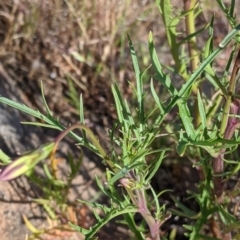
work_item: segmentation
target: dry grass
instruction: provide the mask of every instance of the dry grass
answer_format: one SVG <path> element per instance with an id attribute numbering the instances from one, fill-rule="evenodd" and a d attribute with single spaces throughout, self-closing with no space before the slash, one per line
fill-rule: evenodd
<path id="1" fill-rule="evenodd" d="M 130 34 L 137 43 L 137 48 L 141 51 L 142 43 L 146 43 L 147 35 L 158 18 L 154 3 L 147 1 L 128 0 L 117 1 L 96 0 L 92 1 L 40 0 L 18 0 L 13 1 L 1 1 L 0 6 L 0 60 L 7 72 L 17 83 L 17 87 L 24 91 L 28 105 L 32 105 L 41 109 L 42 102 L 39 96 L 40 80 L 44 82 L 45 90 L 50 107 L 54 112 L 62 117 L 69 117 L 77 113 L 76 108 L 71 107 L 78 104 L 73 100 L 70 105 L 65 102 L 69 91 L 69 79 L 73 82 L 78 97 L 82 92 L 86 109 L 86 116 L 90 123 L 96 123 L 102 125 L 106 125 L 116 117 L 112 105 L 112 96 L 110 88 L 111 83 L 117 80 L 127 95 L 129 90 L 125 80 L 134 80 L 133 72 L 127 47 L 126 33 Z"/>

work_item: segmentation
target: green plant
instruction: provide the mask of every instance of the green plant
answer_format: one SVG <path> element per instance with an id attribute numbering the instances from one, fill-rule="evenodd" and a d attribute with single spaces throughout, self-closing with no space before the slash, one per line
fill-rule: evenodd
<path id="1" fill-rule="evenodd" d="M 34 165 L 48 157 L 54 162 L 54 154 L 59 141 L 68 134 L 80 145 L 89 148 L 101 158 L 106 167 L 106 184 L 102 183 L 96 175 L 96 181 L 100 190 L 109 198 L 108 206 L 102 204 L 80 201 L 92 207 L 96 222 L 94 226 L 88 229 L 70 223 L 72 228 L 83 233 L 86 239 L 93 239 L 101 228 L 112 219 L 118 216 L 123 216 L 121 223 L 126 224 L 131 231 L 131 239 L 145 239 L 148 234 L 151 240 L 168 239 L 175 239 L 175 229 L 170 232 L 169 236 L 160 234 L 161 226 L 173 215 L 183 216 L 193 220 L 194 224 L 185 225 L 187 236 L 191 239 L 232 239 L 234 233 L 233 228 L 239 224 L 234 215 L 230 214 L 227 208 L 229 203 L 223 183 L 227 182 L 230 177 L 237 173 L 240 162 L 231 160 L 234 155 L 240 139 L 236 130 L 239 128 L 238 114 L 239 106 L 238 93 L 235 89 L 239 67 L 240 55 L 237 55 L 228 87 L 225 81 L 226 75 L 219 77 L 214 71 L 212 62 L 225 47 L 234 39 L 234 45 L 224 73 L 228 72 L 239 42 L 239 35 L 240 25 L 236 24 L 233 14 L 235 1 L 232 1 L 228 9 L 221 0 L 217 2 L 225 14 L 233 30 L 223 39 L 215 50 L 213 46 L 213 30 L 214 18 L 201 29 L 196 31 L 193 24 L 197 17 L 202 11 L 196 1 L 192 1 L 188 6 L 189 1 L 184 1 L 185 10 L 180 16 L 174 16 L 170 0 L 157 0 L 157 4 L 165 26 L 169 47 L 175 63 L 175 71 L 186 81 L 179 89 L 175 87 L 173 81 L 164 69 L 158 57 L 151 32 L 148 39 L 149 53 L 152 64 L 153 78 L 148 84 L 155 105 L 149 108 L 146 101 L 148 94 L 144 88 L 143 79 L 150 67 L 142 71 L 139 67 L 138 58 L 130 37 L 128 37 L 136 82 L 136 88 L 131 83 L 136 103 L 135 110 L 131 107 L 115 83 L 112 88 L 118 119 L 117 123 L 109 131 L 110 143 L 111 147 L 109 153 L 104 149 L 92 131 L 84 125 L 84 115 L 82 98 L 76 104 L 76 94 L 73 90 L 71 98 L 79 108 L 80 122 L 66 129 L 53 116 L 42 93 L 47 113 L 46 115 L 0 96 L 0 102 L 7 104 L 46 122 L 46 124 L 33 123 L 38 126 L 55 128 L 63 132 L 53 142 L 42 146 L 37 150 L 22 156 L 14 162 L 10 163 L 0 174 L 0 180 L 9 180 L 32 169 Z M 199 169 L 200 180 L 198 192 L 190 193 L 199 205 L 199 212 L 195 211 L 185 206 L 176 198 L 171 197 L 179 209 L 169 209 L 164 205 L 160 204 L 159 197 L 168 190 L 159 193 L 155 191 L 151 185 L 151 181 L 170 152 L 175 150 L 163 145 L 158 149 L 153 149 L 153 142 L 161 135 L 162 127 L 168 115 L 172 112 L 177 107 L 180 125 L 176 128 L 174 123 L 170 124 L 166 130 L 177 143 L 176 150 L 179 156 L 193 159 L 193 166 Z M 209 37 L 203 51 L 197 51 L 196 38 L 204 29 L 209 29 Z M 207 78 L 214 88 L 216 92 L 210 100 L 205 96 L 200 84 L 203 78 Z M 187 36 L 180 41 L 177 36 L 177 26 L 180 20 L 186 16 Z M 169 98 L 163 101 L 154 86 L 156 79 L 168 92 Z M 45 174 L 56 186 L 62 185 L 56 177 L 53 163 L 50 171 L 46 169 Z M 134 217 L 137 212 L 142 216 L 141 224 L 136 224 Z M 79 127 L 82 131 L 82 136 L 78 136 L 71 131 Z M 188 46 L 188 58 L 183 46 L 186 42 Z M 72 178 L 78 173 L 72 168 Z M 209 225 L 209 232 L 204 231 L 205 225 Z M 16 171 L 16 164 L 21 169 L 21 173 Z M 30 163 L 25 170 L 23 163 Z M 101 210 L 101 216 L 97 213 L 96 209 Z M 190 61 L 190 71 L 186 70 Z M 216 121 L 212 121 L 213 116 L 217 116 Z M 200 55 L 203 60 L 199 65 Z M 51 146 L 46 153 L 45 148 Z M 62 192 L 58 188 L 55 192 Z M 224 108 L 220 107 L 222 101 Z M 197 110 L 192 114 L 193 109 Z"/>

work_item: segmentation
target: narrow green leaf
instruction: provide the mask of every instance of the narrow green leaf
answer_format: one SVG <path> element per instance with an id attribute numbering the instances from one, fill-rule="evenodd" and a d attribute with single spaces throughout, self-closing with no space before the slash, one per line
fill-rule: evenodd
<path id="1" fill-rule="evenodd" d="M 50 116 L 46 116 L 42 114 L 38 111 L 33 110 L 30 108 L 24 105 L 8 99 L 4 97 L 0 97 L 0 102 L 17 109 L 28 114 L 44 121 L 52 126 L 51 128 L 57 129 L 61 131 L 65 129 L 65 127 L 57 121 L 57 120 Z M 82 138 L 72 132 L 69 133 L 71 137 L 80 143 L 82 142 Z M 44 126 L 44 124 L 41 125 L 41 123 L 36 123 L 35 125 Z M 89 142 L 90 146 L 94 146 L 90 143 Z M 34 123 L 30 123 L 32 124 L 34 125 Z M 30 124 L 29 122 L 28 124 Z"/>
<path id="2" fill-rule="evenodd" d="M 179 141 L 177 145 L 177 149 L 176 147 L 177 153 L 180 154 L 178 155 L 182 157 L 185 153 L 186 149 L 189 144 L 188 142 L 184 141 Z"/>
<path id="3" fill-rule="evenodd" d="M 178 45 L 180 45 L 190 41 L 193 37 L 197 36 L 202 32 L 209 27 L 210 23 L 207 23 L 205 26 L 193 33 L 182 39 L 181 42 L 178 43 Z"/>
<path id="4" fill-rule="evenodd" d="M 125 102 L 125 108 L 128 118 L 128 120 L 127 120 L 129 124 L 129 130 L 130 128 L 132 129 L 134 133 L 136 138 L 139 139 L 140 139 L 140 133 L 143 129 L 141 127 L 139 132 L 139 129 L 135 124 L 134 120 L 132 116 L 130 108 L 129 108 L 127 100 L 125 98 L 124 104 Z"/>
<path id="5" fill-rule="evenodd" d="M 201 120 L 202 127 L 203 129 L 207 128 L 207 124 L 206 115 L 204 107 L 202 100 L 201 93 L 200 95 L 199 89 L 197 93 L 198 103 L 198 107 Z"/>
<path id="6" fill-rule="evenodd" d="M 144 124 L 144 109 L 143 92 L 143 86 L 141 74 L 139 67 L 138 61 L 137 58 L 136 53 L 131 40 L 129 36 L 128 34 L 128 36 L 129 44 L 131 53 L 132 61 L 134 68 L 136 78 L 137 90 L 137 97 L 139 113 L 139 120 L 141 124 Z M 140 125 L 140 129 L 141 128 L 144 126 Z"/>
<path id="7" fill-rule="evenodd" d="M 89 231 L 90 233 L 92 229 L 91 228 L 87 229 L 83 228 L 73 224 L 70 222 L 67 223 L 75 230 L 79 232 L 80 232 L 85 235 L 89 233 Z"/>
<path id="8" fill-rule="evenodd" d="M 152 169 L 151 167 L 149 173 L 150 171 L 150 173 L 148 177 L 147 177 L 145 181 L 148 182 L 152 181 L 151 180 L 155 175 L 159 168 L 161 164 L 163 159 L 164 159 L 165 155 L 165 151 L 163 151 L 157 159 L 158 160 L 154 161 Z"/>
<path id="9" fill-rule="evenodd" d="M 50 201 L 45 199 L 40 198 L 38 199 L 33 199 L 33 201 L 37 203 L 42 205 L 50 217 L 52 219 L 56 219 L 56 215 L 53 210 L 54 209 L 51 209 L 50 205 Z"/>
<path id="10" fill-rule="evenodd" d="M 43 164 L 43 166 L 44 172 L 46 176 L 48 179 L 48 180 L 52 180 L 53 178 L 52 174 L 51 174 L 47 165 L 45 164 Z"/>
<path id="11" fill-rule="evenodd" d="M 46 124 L 38 122 L 21 122 L 22 124 L 29 125 L 37 126 L 42 127 L 50 128 L 59 130 L 59 127 L 54 125 Z"/>
<path id="12" fill-rule="evenodd" d="M 123 132 L 128 132 L 128 130 L 130 126 L 130 122 L 134 122 L 130 119 L 132 119 L 131 113 L 130 115 L 128 111 L 129 107 L 127 105 L 126 107 L 126 102 L 123 98 L 121 93 L 116 83 L 112 86 L 112 90 L 114 97 L 116 108 L 117 109 L 118 119 L 122 126 L 123 128 L 124 126 Z"/>
<path id="13" fill-rule="evenodd" d="M 183 225 L 184 228 L 190 231 L 193 231 L 194 226 L 190 225 Z"/>
<path id="14" fill-rule="evenodd" d="M 227 12 L 227 9 L 223 1 L 221 0 L 216 0 L 223 12 Z"/>
<path id="15" fill-rule="evenodd" d="M 7 105 L 20 110 L 21 111 L 26 113 L 37 118 L 44 120 L 44 121 L 50 123 L 51 125 L 52 121 L 48 120 L 50 119 L 46 117 L 38 111 L 32 110 L 32 109 L 28 107 L 23 104 L 18 103 L 8 99 L 4 97 L 0 97 L 0 102 L 5 103 L 3 104 L 7 104 Z"/>
<path id="16" fill-rule="evenodd" d="M 84 113 L 83 99 L 82 94 L 80 94 L 79 105 L 79 113 L 80 123 L 85 124 Z M 82 130 L 83 138 L 86 142 L 87 141 L 87 137 L 86 132 L 85 130 Z"/>
<path id="17" fill-rule="evenodd" d="M 84 110 L 83 101 L 82 94 L 80 94 L 79 105 L 79 109 L 80 123 L 84 124 Z"/>
<path id="18" fill-rule="evenodd" d="M 113 197 L 109 191 L 106 191 L 108 190 L 104 188 L 103 184 L 102 184 L 97 176 L 95 176 L 95 179 L 97 184 L 99 188 L 109 199 L 113 199 Z M 114 200 L 118 202 L 118 199 L 114 198 Z"/>
<path id="19" fill-rule="evenodd" d="M 167 111 L 169 108 L 169 110 L 176 104 L 179 99 L 185 95 L 185 94 L 191 87 L 197 79 L 199 75 L 203 72 L 207 65 L 211 63 L 214 59 L 222 50 L 235 36 L 240 29 L 240 24 L 232 30 L 224 39 L 222 42 L 223 43 L 218 45 L 220 46 L 210 54 L 207 59 L 204 60 L 199 67 L 191 76 L 187 82 L 183 85 L 178 94 L 178 96 L 173 99 L 167 108 Z"/>
<path id="20" fill-rule="evenodd" d="M 192 119 L 190 115 L 190 112 L 187 105 L 186 101 L 183 101 L 183 100 L 178 104 L 179 110 L 179 114 L 183 123 L 183 124 L 188 136 L 192 139 L 195 139 L 196 133 L 195 129 L 194 128 L 192 123 Z"/>
<path id="21" fill-rule="evenodd" d="M 178 207 L 183 211 L 182 215 L 183 214 L 191 219 L 196 219 L 196 217 L 200 214 L 193 211 L 188 208 L 175 198 L 176 197 L 171 196 L 171 197 L 175 203 L 177 207 Z M 179 215 L 181 212 L 178 211 Z"/>
<path id="22" fill-rule="evenodd" d="M 179 57 L 178 48 L 176 28 L 180 20 L 180 18 L 174 18 L 172 15 L 172 8 L 171 1 L 169 0 L 156 0 L 156 2 L 160 12 L 165 28 L 167 36 L 167 38 L 171 53 L 173 57 L 179 72 L 181 73 L 179 74 L 184 74 L 185 69 L 181 68 L 181 65 Z"/>
<path id="23" fill-rule="evenodd" d="M 118 118 L 118 120 L 120 123 L 122 127 L 123 132 L 125 132 L 126 129 L 128 129 L 128 126 L 125 120 L 127 118 L 124 107 L 123 100 L 118 88 L 117 84 L 115 84 L 112 86 L 112 90 L 115 102 Z"/>
<path id="24" fill-rule="evenodd" d="M 11 158 L 7 155 L 0 149 L 0 159 L 3 163 L 4 164 L 9 164 L 11 162 Z"/>
<path id="25" fill-rule="evenodd" d="M 205 45 L 204 50 L 204 59 L 206 59 L 213 51 L 213 31 L 214 15 L 213 15 L 210 22 L 209 31 L 209 37 Z"/>
<path id="26" fill-rule="evenodd" d="M 95 219 L 96 217 L 97 222 L 101 222 L 102 220 L 100 216 L 98 214 L 95 209 L 92 209 L 92 213 L 93 212 Z"/>
<path id="27" fill-rule="evenodd" d="M 221 49 L 225 47 L 226 47 L 226 46 L 238 33 L 240 29 L 240 24 L 238 25 L 224 38 L 219 44 L 219 48 L 221 48 Z"/>
<path id="28" fill-rule="evenodd" d="M 151 89 L 152 94 L 156 104 L 157 104 L 158 107 L 160 111 L 161 116 L 163 114 L 164 114 L 165 109 L 164 108 L 164 107 L 161 102 L 157 94 L 153 85 L 153 80 L 151 79 L 150 87 Z"/>
<path id="29" fill-rule="evenodd" d="M 235 0 L 231 0 L 230 8 L 229 11 L 229 15 L 233 18 L 235 18 L 234 14 L 235 4 Z"/>
<path id="30" fill-rule="evenodd" d="M 232 61 L 234 57 L 237 47 L 235 45 L 233 49 L 231 52 L 230 56 L 229 56 L 227 64 L 224 72 L 225 72 L 227 75 L 229 71 L 232 63 Z M 225 95 L 227 95 L 226 93 Z"/>
<path id="31" fill-rule="evenodd" d="M 207 236 L 208 235 L 198 234 L 199 239 L 210 240 L 219 240 L 219 238 Z"/>
<path id="32" fill-rule="evenodd" d="M 44 104 L 45 107 L 49 116 L 53 116 L 53 115 L 48 106 L 46 101 L 44 93 L 43 83 L 41 80 L 41 92 Z"/>
<path id="33" fill-rule="evenodd" d="M 136 213 L 137 211 L 137 209 L 132 206 L 125 206 L 122 210 L 121 208 L 115 209 L 113 208 L 103 219 L 92 227 L 91 231 L 90 231 L 86 234 L 85 235 L 85 240 L 92 240 L 94 235 L 98 232 L 98 230 L 102 228 L 105 225 L 112 219 L 118 216 L 127 214 L 132 213 Z M 138 238 L 141 239 L 143 238 Z"/>
<path id="34" fill-rule="evenodd" d="M 152 63 L 157 73 L 157 78 L 166 88 L 172 96 L 176 96 L 177 94 L 178 93 L 176 88 L 174 88 L 168 75 L 167 75 L 163 72 L 162 67 L 159 61 L 154 45 L 153 40 L 152 34 L 150 31 L 149 35 L 149 39 L 148 41 L 149 47 L 149 51 Z"/>

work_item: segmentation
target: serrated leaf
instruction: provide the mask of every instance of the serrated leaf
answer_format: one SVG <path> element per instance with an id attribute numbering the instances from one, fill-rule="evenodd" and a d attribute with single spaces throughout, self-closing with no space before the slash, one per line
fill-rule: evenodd
<path id="1" fill-rule="evenodd" d="M 179 113 L 183 124 L 186 132 L 187 132 L 187 134 L 191 139 L 195 139 L 196 137 L 196 131 L 193 126 L 192 121 L 192 119 L 190 115 L 190 111 L 189 110 L 186 102 L 184 101 L 180 101 L 178 105 L 179 109 Z"/>

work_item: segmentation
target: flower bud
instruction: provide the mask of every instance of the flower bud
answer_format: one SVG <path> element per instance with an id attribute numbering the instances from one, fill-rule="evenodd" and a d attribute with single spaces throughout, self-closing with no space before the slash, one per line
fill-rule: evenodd
<path id="1" fill-rule="evenodd" d="M 21 156 L 14 160 L 8 165 L 1 170 L 0 175 L 0 181 L 8 181 L 18 177 L 24 174 L 31 169 L 38 163 L 43 160 L 47 158 L 55 147 L 55 143 L 53 142 L 49 142 L 51 143 L 47 143 L 40 146 L 36 149 Z"/>

